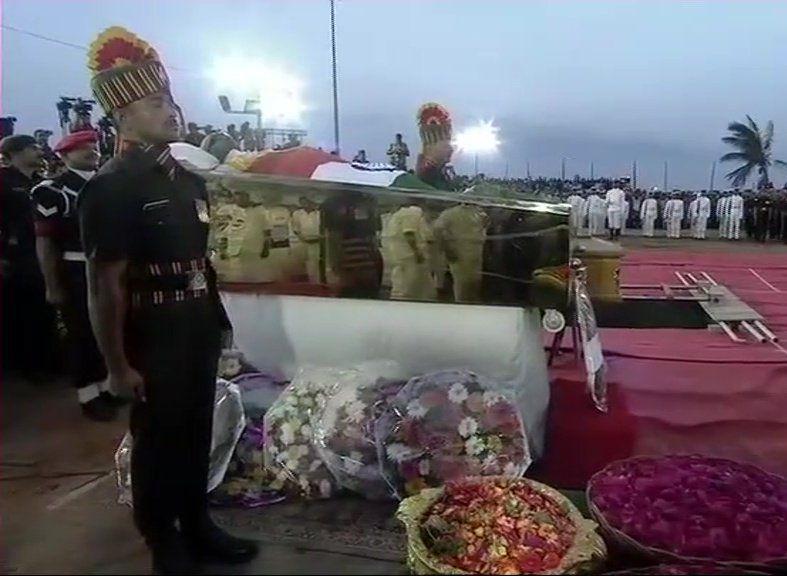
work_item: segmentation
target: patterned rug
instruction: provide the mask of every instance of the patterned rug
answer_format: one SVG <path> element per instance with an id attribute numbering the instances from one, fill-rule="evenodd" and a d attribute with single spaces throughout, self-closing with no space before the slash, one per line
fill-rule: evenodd
<path id="1" fill-rule="evenodd" d="M 240 536 L 268 543 L 287 545 L 302 549 L 354 555 L 383 561 L 404 562 L 406 551 L 406 539 L 403 525 L 395 519 L 395 512 L 398 504 L 394 502 L 372 502 L 350 496 L 326 501 L 292 501 L 252 510 L 224 508 L 213 508 L 212 515 L 216 522 Z M 563 491 L 584 515 L 588 516 L 583 492 Z"/>
<path id="2" fill-rule="evenodd" d="M 306 550 L 313 550 L 352 555 L 386 561 L 403 562 L 405 557 L 405 528 L 394 518 L 397 502 L 371 502 L 356 498 L 348 497 L 325 501 L 292 501 L 252 510 L 221 508 L 214 508 L 211 513 L 216 522 L 239 536 L 269 543 L 287 545 Z"/>

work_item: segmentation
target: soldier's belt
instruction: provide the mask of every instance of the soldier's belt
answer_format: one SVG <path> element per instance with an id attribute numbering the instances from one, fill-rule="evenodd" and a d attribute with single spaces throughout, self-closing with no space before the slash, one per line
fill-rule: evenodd
<path id="1" fill-rule="evenodd" d="M 208 295 L 208 266 L 205 258 L 182 261 L 152 263 L 145 266 L 136 268 L 132 273 L 132 286 L 131 299 L 133 307 L 168 304 L 198 299 Z"/>

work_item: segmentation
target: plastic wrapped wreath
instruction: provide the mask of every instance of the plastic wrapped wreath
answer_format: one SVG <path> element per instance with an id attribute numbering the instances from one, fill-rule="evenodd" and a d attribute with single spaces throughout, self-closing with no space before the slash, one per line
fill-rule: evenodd
<path id="1" fill-rule="evenodd" d="M 411 379 L 392 401 L 390 406 L 377 422 L 375 436 L 383 473 L 394 494 L 399 497 L 418 493 L 421 489 L 470 476 L 497 476 L 520 477 L 531 463 L 525 429 L 518 409 L 500 390 L 493 381 L 466 370 L 444 370 Z"/>
<path id="2" fill-rule="evenodd" d="M 588 500 L 591 511 L 605 530 L 610 541 L 622 548 L 635 551 L 650 558 L 666 562 L 706 561 L 731 564 L 742 567 L 784 567 L 787 563 L 787 481 L 750 465 L 714 458 L 678 455 L 650 458 L 634 458 L 613 463 L 592 477 L 588 485 Z"/>
<path id="3" fill-rule="evenodd" d="M 381 363 L 377 365 L 369 365 L 347 372 L 338 390 L 329 399 L 321 417 L 314 427 L 315 441 L 323 461 L 342 487 L 374 500 L 391 498 L 392 494 L 389 486 L 382 475 L 375 440 L 375 423 L 406 383 L 398 367 L 392 363 Z"/>
<path id="4" fill-rule="evenodd" d="M 297 493 L 308 498 L 330 498 L 337 489 L 337 484 L 332 474 L 324 464 L 313 443 L 313 424 L 321 415 L 330 396 L 335 393 L 347 371 L 336 368 L 301 368 L 264 417 L 264 465 L 275 477 L 269 486 L 275 490 L 284 490 L 290 493 Z"/>

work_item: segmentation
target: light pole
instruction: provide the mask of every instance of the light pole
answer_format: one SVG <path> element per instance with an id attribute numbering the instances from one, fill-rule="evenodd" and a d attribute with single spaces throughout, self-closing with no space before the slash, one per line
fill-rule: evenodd
<path id="1" fill-rule="evenodd" d="M 663 183 L 663 188 L 665 193 L 669 192 L 668 191 L 667 184 L 668 186 L 668 162 L 666 161 L 664 162 Z"/>
<path id="2" fill-rule="evenodd" d="M 332 64 L 333 107 L 334 133 L 334 146 L 336 154 L 339 155 L 340 151 L 339 126 L 338 93 L 337 63 L 336 48 L 335 23 L 335 0 L 330 0 L 330 16 L 331 38 Z"/>

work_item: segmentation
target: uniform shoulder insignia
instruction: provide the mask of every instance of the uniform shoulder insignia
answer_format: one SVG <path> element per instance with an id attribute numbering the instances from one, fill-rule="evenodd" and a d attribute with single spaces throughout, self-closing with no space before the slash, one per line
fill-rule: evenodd
<path id="1" fill-rule="evenodd" d="M 58 212 L 57 206 L 53 206 L 49 208 L 45 208 L 42 204 L 36 204 L 36 208 L 39 213 L 46 218 L 50 217 Z"/>
<path id="2" fill-rule="evenodd" d="M 54 181 L 43 181 L 31 190 L 31 195 L 35 203 L 37 212 L 46 217 L 50 217 L 60 211 L 65 209 L 64 202 L 61 191 L 54 187 Z"/>

